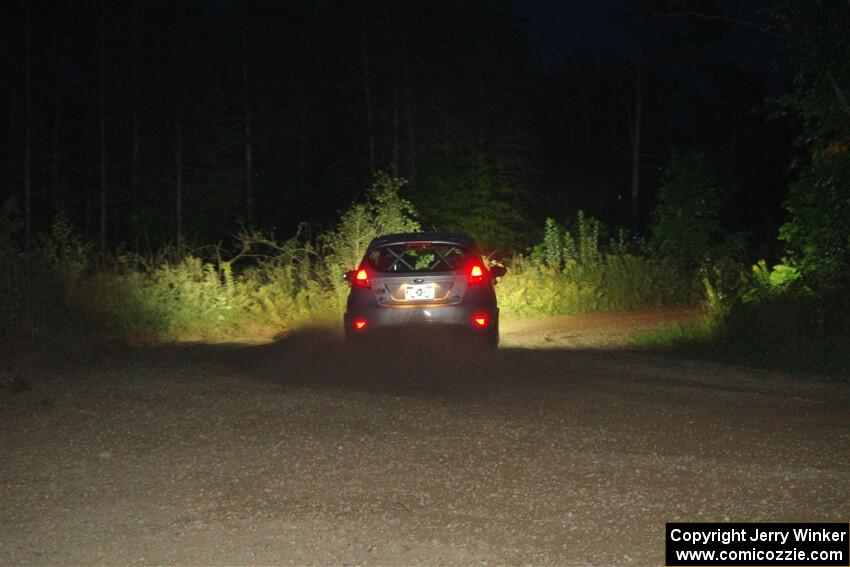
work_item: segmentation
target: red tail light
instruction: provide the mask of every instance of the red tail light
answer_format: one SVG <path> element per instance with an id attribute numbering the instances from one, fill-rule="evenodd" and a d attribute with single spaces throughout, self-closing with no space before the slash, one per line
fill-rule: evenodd
<path id="1" fill-rule="evenodd" d="M 365 288 L 370 288 L 370 282 L 367 270 L 364 268 L 360 268 L 357 272 L 354 279 L 355 283 L 360 287 Z"/>
<path id="2" fill-rule="evenodd" d="M 490 321 L 489 314 L 482 312 L 478 312 L 473 314 L 472 318 L 472 322 L 474 326 L 481 329 L 485 328 L 489 325 Z"/>
<path id="3" fill-rule="evenodd" d="M 365 329 L 367 325 L 367 320 L 363 318 L 359 318 L 354 320 L 354 327 L 356 331 L 361 331 Z"/>
<path id="4" fill-rule="evenodd" d="M 469 270 L 468 284 L 475 284 L 479 283 L 483 281 L 485 276 L 485 271 L 481 264 L 473 263 Z"/>

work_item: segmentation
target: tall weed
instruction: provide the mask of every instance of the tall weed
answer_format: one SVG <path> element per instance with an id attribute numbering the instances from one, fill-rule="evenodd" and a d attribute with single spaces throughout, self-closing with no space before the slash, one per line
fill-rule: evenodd
<path id="1" fill-rule="evenodd" d="M 606 229 L 603 224 L 579 211 L 575 224 L 565 229 L 552 219 L 545 221 L 543 242 L 533 250 L 530 257 L 518 256 L 512 259 L 510 272 L 497 287 L 501 311 L 507 316 L 537 316 L 578 313 L 605 310 L 629 310 L 645 306 L 689 303 L 697 300 L 698 292 L 693 275 L 678 269 L 671 263 L 649 257 L 638 252 L 630 253 L 625 231 L 618 231 L 616 240 L 605 242 Z"/>

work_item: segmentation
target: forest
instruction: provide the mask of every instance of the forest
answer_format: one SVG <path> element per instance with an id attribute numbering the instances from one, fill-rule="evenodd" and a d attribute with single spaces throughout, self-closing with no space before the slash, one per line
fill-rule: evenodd
<path id="1" fill-rule="evenodd" d="M 144 339 L 243 335 L 337 317 L 345 290 L 340 275 L 356 261 L 371 236 L 400 227 L 466 231 L 476 238 L 491 258 L 512 268 L 498 289 L 505 314 L 514 317 L 700 303 L 707 313 L 701 324 L 643 338 L 641 345 L 760 365 L 835 371 L 850 368 L 850 77 L 850 3 L 843 0 L 730 2 L 718 0 L 671 0 L 592 2 L 313 0 L 145 0 L 73 2 L 13 0 L 0 7 L 0 188 L 0 338 L 37 342 L 90 333 Z M 556 38 L 540 32 L 545 20 L 557 21 Z"/>

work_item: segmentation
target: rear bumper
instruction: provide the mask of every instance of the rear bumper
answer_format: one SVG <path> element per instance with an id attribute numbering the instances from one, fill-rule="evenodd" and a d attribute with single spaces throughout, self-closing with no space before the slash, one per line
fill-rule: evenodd
<path id="1" fill-rule="evenodd" d="M 368 322 L 364 331 L 382 328 L 405 326 L 432 325 L 449 325 L 466 328 L 473 332 L 484 333 L 497 327 L 499 310 L 495 307 L 487 305 L 454 305 L 450 306 L 427 306 L 381 307 L 367 309 L 347 311 L 344 316 L 344 323 L 346 331 L 353 330 L 355 319 L 364 319 Z M 476 328 L 472 320 L 474 314 L 482 312 L 487 313 L 491 319 L 486 329 Z"/>

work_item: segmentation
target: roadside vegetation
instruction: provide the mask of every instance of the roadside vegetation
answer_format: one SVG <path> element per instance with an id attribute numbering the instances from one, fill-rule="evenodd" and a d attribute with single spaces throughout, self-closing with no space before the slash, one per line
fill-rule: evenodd
<path id="1" fill-rule="evenodd" d="M 371 239 L 381 234 L 421 230 L 414 205 L 400 194 L 406 182 L 380 171 L 363 201 L 352 204 L 341 216 L 337 225 L 311 239 L 300 233 L 285 241 L 277 241 L 272 235 L 246 229 L 234 236 L 234 248 L 228 251 L 219 246 L 164 250 L 147 256 L 127 252 L 106 256 L 94 254 L 93 244 L 80 237 L 63 215 L 57 216 L 49 232 L 39 236 L 37 248 L 29 253 L 18 247 L 12 233 L 5 235 L 2 249 L 4 270 L 2 283 L 3 335 L 41 339 L 53 335 L 70 321 L 97 327 L 102 334 L 134 340 L 212 339 L 253 335 L 272 335 L 301 325 L 340 320 L 348 290 L 342 273 L 356 267 Z M 649 305 L 684 304 L 697 300 L 692 274 L 668 262 L 648 257 L 641 243 L 630 241 L 622 229 L 612 237 L 602 223 L 579 212 L 574 223 L 565 228 L 552 219 L 546 220 L 544 241 L 525 254 L 501 255 L 498 261 L 508 265 L 510 272 L 497 287 L 504 316 L 536 316 L 637 308 Z M 5 225 L 14 229 L 20 224 L 10 203 L 5 206 Z"/>
<path id="2" fill-rule="evenodd" d="M 770 265 L 763 259 L 749 267 L 744 257 L 744 238 L 723 225 L 726 190 L 717 178 L 710 160 L 703 154 L 674 154 L 658 195 L 648 240 L 637 239 L 621 228 L 613 230 L 579 211 L 569 223 L 546 219 L 540 243 L 522 253 L 506 254 L 494 249 L 491 260 L 505 264 L 510 270 L 496 288 L 505 318 L 637 309 L 648 306 L 704 304 L 706 315 L 694 325 L 674 327 L 634 339 L 637 346 L 776 368 L 841 372 L 850 368 L 850 297 L 846 274 L 850 273 L 850 208 L 845 201 L 850 180 L 847 150 L 818 152 L 785 201 L 789 217 L 779 233 L 787 254 L 782 262 Z M 77 342 L 82 337 L 113 337 L 133 341 L 190 340 L 269 336 L 308 324 L 339 321 L 348 289 L 341 275 L 356 266 L 370 240 L 379 234 L 421 230 L 415 205 L 402 195 L 406 181 L 379 171 L 362 201 L 352 204 L 333 227 L 310 239 L 307 227 L 285 242 L 270 234 L 246 229 L 235 235 L 230 250 L 220 245 L 183 249 L 170 248 L 145 256 L 125 251 L 101 256 L 60 214 L 28 253 L 15 236 L 21 224 L 11 201 L 2 208 L 0 300 L 2 338 L 51 345 Z"/>
<path id="3" fill-rule="evenodd" d="M 611 235 L 603 224 L 579 211 L 574 222 L 564 228 L 551 218 L 546 220 L 543 242 L 533 248 L 529 255 L 517 255 L 508 260 L 510 272 L 497 287 L 502 313 L 507 316 L 534 316 L 583 313 L 597 311 L 630 310 L 648 306 L 691 304 L 699 299 L 693 273 L 679 268 L 667 259 L 650 255 L 646 243 L 629 238 L 623 228 Z"/>
<path id="4" fill-rule="evenodd" d="M 837 373 L 850 373 L 850 111 L 845 90 L 850 71 L 847 59 L 836 51 L 837 46 L 847 46 L 850 12 L 838 4 L 820 5 L 824 12 L 792 1 L 777 3 L 772 20 L 773 28 L 785 38 L 796 67 L 795 91 L 767 102 L 776 116 L 797 115 L 804 119 L 804 133 L 798 141 L 806 154 L 791 166 L 798 179 L 788 188 L 784 202 L 786 219 L 777 234 L 782 253 L 772 263 L 762 259 L 725 277 L 703 279 L 709 315 L 696 326 L 670 329 L 637 339 L 636 344 L 742 363 L 780 369 L 809 370 Z"/>
<path id="5" fill-rule="evenodd" d="M 490 261 L 504 263 L 510 270 L 496 288 L 505 318 L 637 309 L 649 306 L 703 304 L 706 315 L 695 324 L 670 328 L 635 338 L 636 346 L 775 368 L 839 372 L 850 369 L 850 302 L 846 277 L 850 270 L 850 217 L 841 197 L 850 183 L 847 152 L 843 150 L 819 154 L 789 193 L 787 204 L 789 219 L 779 232 L 788 256 L 774 266 L 761 259 L 750 268 L 744 258 L 744 238 L 723 225 L 726 191 L 705 154 L 676 154 L 670 160 L 653 215 L 649 239 L 641 240 L 579 212 L 565 224 L 547 218 L 540 243 L 522 253 L 506 254 L 494 249 Z M 402 195 L 406 181 L 379 171 L 362 201 L 352 204 L 333 227 L 310 239 L 307 227 L 285 242 L 270 234 L 246 229 L 234 236 L 232 249 L 216 246 L 164 250 L 145 256 L 129 252 L 99 255 L 61 213 L 28 253 L 15 236 L 21 224 L 11 201 L 2 208 L 0 300 L 2 338 L 72 346 L 83 337 L 109 337 L 132 341 L 193 340 L 270 336 L 305 325 L 339 321 L 348 289 L 341 275 L 356 266 L 370 240 L 379 234 L 421 230 L 415 206 Z"/>
<path id="6" fill-rule="evenodd" d="M 61 214 L 55 220 L 50 231 L 40 236 L 36 249 L 27 253 L 13 236 L 21 224 L 10 201 L 3 210 L 3 225 L 12 229 L 0 241 L 3 271 L 0 282 L 1 336 L 35 340 L 50 339 L 69 319 L 80 320 L 76 313 L 85 313 L 86 324 L 105 334 L 132 340 L 212 339 L 243 336 L 272 335 L 301 325 L 339 317 L 345 296 L 344 270 L 352 269 L 372 238 L 383 232 L 418 229 L 411 204 L 397 193 L 405 182 L 379 172 L 363 203 L 355 203 L 342 215 L 338 225 L 311 240 L 300 233 L 283 242 L 264 232 L 245 229 L 233 236 L 232 250 L 217 245 L 180 249 L 170 247 L 149 255 L 118 251 L 111 255 L 95 255 L 92 243 L 84 241 Z"/>
<path id="7" fill-rule="evenodd" d="M 845 148 L 817 151 L 801 178 L 790 190 L 786 203 L 788 219 L 778 233 L 786 255 L 772 266 L 762 259 L 748 267 L 744 264 L 726 259 L 700 267 L 707 315 L 695 325 L 674 327 L 636 338 L 635 345 L 740 363 L 778 369 L 845 373 L 850 371 L 850 156 Z"/>

